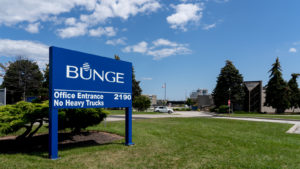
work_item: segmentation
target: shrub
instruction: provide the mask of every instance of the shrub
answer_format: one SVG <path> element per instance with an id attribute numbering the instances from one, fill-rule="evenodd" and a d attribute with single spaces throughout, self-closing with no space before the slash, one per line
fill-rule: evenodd
<path id="1" fill-rule="evenodd" d="M 191 111 L 191 109 L 189 108 L 175 108 L 172 110 L 177 111 Z"/>
<path id="2" fill-rule="evenodd" d="M 49 107 L 49 102 L 47 101 L 40 103 L 32 103 L 21 101 L 14 105 L 8 105 L 0 107 L 0 132 L 6 134 L 16 132 L 22 128 L 25 128 L 25 132 L 17 137 L 20 138 L 31 137 L 39 130 L 43 123 L 48 121 Z M 104 111 L 105 110 L 98 108 L 93 109 L 63 109 L 59 111 L 58 116 L 59 129 L 71 128 L 73 132 L 80 132 L 81 129 L 85 129 L 86 127 L 98 124 L 107 116 L 108 112 Z"/>
<path id="3" fill-rule="evenodd" d="M 230 108 L 226 105 L 222 105 L 218 108 L 218 112 L 221 113 L 228 113 L 229 109 Z"/>
<path id="4" fill-rule="evenodd" d="M 150 99 L 146 96 L 140 95 L 142 96 L 136 96 L 134 100 L 133 101 L 133 107 L 134 107 L 138 109 L 138 111 L 143 111 L 149 108 L 151 104 L 151 103 Z"/>
<path id="5" fill-rule="evenodd" d="M 47 120 L 48 116 L 48 102 L 40 103 L 35 103 L 35 104 L 22 101 L 14 105 L 8 105 L 0 107 L 0 132 L 6 134 L 12 133 L 17 131 L 21 129 L 22 128 L 26 128 L 25 132 L 18 137 L 19 138 L 30 137 L 34 135 L 39 129 L 43 124 L 43 122 Z M 35 123 L 39 123 L 35 130 L 33 130 L 34 126 Z"/>
<path id="6" fill-rule="evenodd" d="M 73 133 L 77 133 L 81 131 L 81 129 L 84 129 L 88 127 L 89 126 L 97 125 L 107 117 L 108 112 L 100 108 L 89 108 L 87 109 L 64 109 L 59 112 L 59 129 L 62 130 L 68 128 L 70 128 L 71 129 Z"/>

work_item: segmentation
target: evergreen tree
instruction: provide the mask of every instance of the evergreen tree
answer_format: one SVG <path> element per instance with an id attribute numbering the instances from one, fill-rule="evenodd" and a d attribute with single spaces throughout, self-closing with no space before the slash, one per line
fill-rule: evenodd
<path id="1" fill-rule="evenodd" d="M 217 84 L 212 94 L 213 96 L 214 104 L 218 107 L 222 105 L 227 105 L 227 102 L 230 97 L 230 99 L 234 109 L 238 106 L 242 105 L 245 94 L 244 90 L 243 89 L 243 77 L 235 67 L 231 61 L 227 60 L 226 65 L 222 68 L 220 73 L 217 79 Z"/>
<path id="2" fill-rule="evenodd" d="M 266 87 L 266 98 L 265 105 L 267 106 L 271 106 L 276 109 L 276 113 L 284 113 L 285 109 L 289 108 L 290 106 L 290 97 L 289 99 L 290 90 L 287 83 L 283 80 L 282 76 L 280 63 L 278 57 L 275 62 L 269 72 L 271 73 L 270 75 L 270 79 Z"/>
<path id="3" fill-rule="evenodd" d="M 39 100 L 35 100 L 35 101 L 39 101 L 48 100 L 49 98 L 49 64 L 46 64 L 46 67 L 44 71 L 43 72 L 43 77 L 42 88 L 40 90 L 41 98 Z"/>
<path id="4" fill-rule="evenodd" d="M 292 78 L 289 80 L 288 85 L 290 89 L 291 93 L 290 94 L 290 108 L 294 108 L 293 109 L 294 112 L 294 109 L 300 107 L 300 92 L 297 82 L 297 78 L 300 74 L 291 74 Z"/>
<path id="5" fill-rule="evenodd" d="M 139 85 L 140 81 L 137 81 L 135 77 L 135 72 L 133 66 L 132 69 L 132 93 L 133 101 L 136 96 L 141 96 L 142 90 Z M 114 55 L 114 56 L 116 60 L 120 60 L 120 57 L 118 55 Z"/>
<path id="6" fill-rule="evenodd" d="M 135 97 L 140 96 L 141 96 L 142 92 L 142 90 L 139 85 L 140 83 L 140 81 L 137 81 L 135 77 L 135 72 L 133 66 L 132 69 L 132 93 L 133 101 Z"/>
<path id="7" fill-rule="evenodd" d="M 3 83 L 2 86 L 7 88 L 8 93 L 7 94 L 8 98 L 12 98 L 7 100 L 9 102 L 14 102 L 12 103 L 19 101 L 23 99 L 24 100 L 26 96 L 35 96 L 39 95 L 39 89 L 41 89 L 43 76 L 38 66 L 35 62 L 22 58 L 18 58 L 15 62 L 11 63 L 10 64 L 7 70 L 3 79 Z"/>

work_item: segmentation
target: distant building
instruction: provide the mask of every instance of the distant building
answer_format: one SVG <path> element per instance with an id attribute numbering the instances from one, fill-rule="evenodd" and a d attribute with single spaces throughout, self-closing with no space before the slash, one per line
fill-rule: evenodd
<path id="1" fill-rule="evenodd" d="M 208 95 L 208 90 L 206 89 L 198 89 L 195 91 L 191 92 L 190 97 L 192 99 L 197 99 L 198 97 L 199 96 Z"/>
<path id="2" fill-rule="evenodd" d="M 146 96 L 150 99 L 151 103 L 151 106 L 156 106 L 157 104 L 157 96 L 155 95 L 143 95 Z"/>
<path id="3" fill-rule="evenodd" d="M 210 106 L 214 105 L 212 95 L 198 95 L 197 99 L 196 100 L 196 104 L 199 109 L 202 109 L 206 107 L 210 107 Z"/>
<path id="4" fill-rule="evenodd" d="M 207 89 L 197 89 L 197 90 L 192 92 L 190 95 L 190 99 L 191 99 L 197 103 L 195 103 L 199 109 L 206 108 L 204 107 L 209 107 L 213 105 L 213 99 L 211 94 L 209 94 Z"/>
<path id="5" fill-rule="evenodd" d="M 243 107 L 244 111 L 257 112 L 274 113 L 276 110 L 274 108 L 266 106 L 264 106 L 266 94 L 265 88 L 262 87 L 262 81 L 245 81 L 244 84 L 245 86 L 244 91 L 245 89 L 245 93 L 244 106 Z M 287 112 L 293 112 L 293 110 L 292 109 L 288 109 L 284 111 Z M 296 109 L 295 108 L 294 112 L 300 112 L 300 108 Z"/>
<path id="6" fill-rule="evenodd" d="M 0 107 L 2 105 L 6 105 L 6 88 L 2 89 L 0 89 Z"/>

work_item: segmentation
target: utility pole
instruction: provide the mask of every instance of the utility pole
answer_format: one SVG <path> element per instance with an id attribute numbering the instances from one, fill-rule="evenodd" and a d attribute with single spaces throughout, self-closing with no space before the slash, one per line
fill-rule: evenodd
<path id="1" fill-rule="evenodd" d="M 164 95 L 164 99 L 166 103 L 166 83 L 164 83 L 165 92 Z"/>

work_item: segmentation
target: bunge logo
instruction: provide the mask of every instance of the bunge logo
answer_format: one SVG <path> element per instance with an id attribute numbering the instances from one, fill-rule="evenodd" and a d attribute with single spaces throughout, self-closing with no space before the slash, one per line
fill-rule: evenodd
<path id="1" fill-rule="evenodd" d="M 99 71 L 95 69 L 91 69 L 91 68 L 88 62 L 85 62 L 82 67 L 79 67 L 71 65 L 66 65 L 66 78 L 75 79 L 80 78 L 84 80 L 92 80 L 94 81 L 99 80 L 103 82 L 118 83 L 124 83 L 124 73 L 109 71 L 105 71 L 103 70 Z"/>

